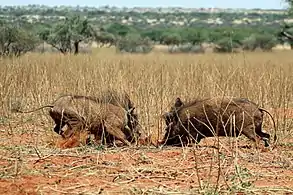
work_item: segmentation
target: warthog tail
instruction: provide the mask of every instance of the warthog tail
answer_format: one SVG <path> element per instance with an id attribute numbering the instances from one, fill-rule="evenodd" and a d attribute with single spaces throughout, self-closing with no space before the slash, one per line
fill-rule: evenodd
<path id="1" fill-rule="evenodd" d="M 23 111 L 18 109 L 14 109 L 10 110 L 13 112 L 24 113 L 30 113 L 40 110 L 44 108 L 52 108 L 55 106 L 51 105 L 46 105 L 41 107 L 28 111 Z"/>
<path id="2" fill-rule="evenodd" d="M 273 122 L 274 130 L 274 145 L 277 139 L 276 130 L 277 132 L 275 121 L 273 117 L 270 112 L 266 110 L 263 108 L 259 108 L 260 111 L 263 111 L 267 113 L 271 118 Z"/>

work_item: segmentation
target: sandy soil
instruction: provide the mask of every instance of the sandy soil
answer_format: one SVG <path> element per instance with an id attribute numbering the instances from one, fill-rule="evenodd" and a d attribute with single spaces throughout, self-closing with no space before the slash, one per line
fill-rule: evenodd
<path id="1" fill-rule="evenodd" d="M 293 194 L 293 139 L 289 136 L 285 137 L 272 149 L 265 148 L 261 144 L 257 149 L 253 143 L 244 137 L 239 137 L 238 139 L 220 138 L 219 146 L 216 138 L 208 138 L 203 140 L 198 147 L 183 148 L 179 147 L 170 147 L 156 148 L 152 146 L 145 146 L 129 148 L 122 147 L 118 148 L 104 148 L 97 146 L 62 149 L 56 147 L 55 142 L 59 137 L 52 132 L 50 124 L 43 122 L 30 120 L 24 121 L 10 119 L 0 123 L 0 194 L 12 195 L 23 194 L 192 194 L 220 192 L 226 194 L 247 194 L 251 193 L 258 194 Z M 293 112 L 288 114 L 293 117 Z"/>

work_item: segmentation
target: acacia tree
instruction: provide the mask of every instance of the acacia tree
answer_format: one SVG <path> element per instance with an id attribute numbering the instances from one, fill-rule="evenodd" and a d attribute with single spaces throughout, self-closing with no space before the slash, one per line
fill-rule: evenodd
<path id="1" fill-rule="evenodd" d="M 275 36 L 271 34 L 267 33 L 263 33 L 265 34 L 253 34 L 248 37 L 247 37 L 241 41 L 242 45 L 242 48 L 245 50 L 253 51 L 259 48 L 265 51 L 271 51 L 273 47 L 277 44 L 277 40 Z"/>
<path id="2" fill-rule="evenodd" d="M 169 46 L 172 45 L 172 46 L 177 45 L 179 45 L 181 42 L 181 36 L 177 33 L 172 33 L 166 32 L 168 33 L 163 33 L 162 38 L 161 36 L 162 42 L 163 43 Z"/>
<path id="3" fill-rule="evenodd" d="M 1 22 L 0 29 L 0 56 L 17 56 L 17 57 L 26 53 L 33 50 L 36 46 L 38 42 L 37 38 L 33 34 L 26 31 L 20 27 L 11 24 L 7 24 L 3 22 Z"/>
<path id="4" fill-rule="evenodd" d="M 80 42 L 86 42 L 92 39 L 96 36 L 96 33 L 92 26 L 89 24 L 88 20 L 79 16 L 74 16 L 72 17 L 67 17 L 64 21 L 57 24 L 51 29 L 45 29 L 40 32 L 39 35 L 40 38 L 64 54 L 73 52 L 74 54 L 78 54 L 79 50 Z"/>
<path id="5" fill-rule="evenodd" d="M 122 38 L 121 36 L 119 40 L 117 40 L 116 47 L 117 51 L 123 52 L 134 53 L 149 53 L 153 48 L 153 44 L 150 38 L 146 37 L 142 38 L 140 34 L 135 33 L 131 33 Z"/>
<path id="6" fill-rule="evenodd" d="M 208 35 L 206 31 L 205 33 L 204 30 L 201 30 L 201 31 L 197 29 L 188 28 L 186 29 L 185 29 L 181 32 L 182 42 L 189 43 L 191 43 L 193 45 L 199 45 L 201 44 L 208 39 Z"/>
<path id="7" fill-rule="evenodd" d="M 286 42 L 290 44 L 292 50 L 293 48 L 293 27 L 286 24 L 281 28 L 281 30 L 278 34 L 277 36 L 280 42 L 282 43 Z"/>
<path id="8" fill-rule="evenodd" d="M 116 37 L 111 33 L 105 32 L 106 31 L 102 31 L 98 33 L 96 33 L 95 38 L 95 40 L 99 43 L 101 43 L 101 47 L 105 46 L 103 45 L 108 45 L 110 47 L 113 45 L 115 45 L 117 40 L 116 41 Z"/>
<path id="9" fill-rule="evenodd" d="M 293 48 L 293 26 L 288 24 L 284 24 L 277 36 L 278 36 L 279 40 L 282 42 L 288 42 L 290 45 L 292 50 Z M 288 15 L 292 17 L 293 15 L 293 0 L 285 0 L 285 1 L 288 5 L 288 9 L 287 11 Z"/>

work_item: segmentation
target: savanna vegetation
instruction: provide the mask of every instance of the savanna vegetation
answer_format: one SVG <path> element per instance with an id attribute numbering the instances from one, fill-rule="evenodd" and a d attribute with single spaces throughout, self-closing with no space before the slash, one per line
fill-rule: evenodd
<path id="1" fill-rule="evenodd" d="M 291 46 L 292 40 L 281 34 L 283 27 L 287 27 L 284 22 L 291 24 L 290 16 L 283 10 L 194 10 L 192 11 L 183 9 L 175 10 L 171 8 L 164 10 L 151 9 L 147 10 L 134 8 L 123 10 L 108 7 L 100 8 L 78 7 L 51 7 L 31 5 L 19 7 L 8 6 L 0 7 L 0 14 L 1 32 L 0 37 L 1 43 L 0 54 L 3 56 L 13 55 L 18 56 L 30 51 L 37 51 L 41 52 L 50 51 L 60 52 L 64 54 L 81 52 L 86 53 L 90 52 L 89 45 L 94 42 L 101 46 L 116 46 L 118 52 L 143 53 L 148 53 L 153 49 L 153 45 L 161 44 L 169 46 L 168 53 L 201 53 L 206 50 L 204 44 L 212 45 L 211 46 L 215 52 L 236 52 L 240 50 L 254 51 L 258 49 L 269 51 L 278 44 L 289 43 Z M 286 31 L 290 32 L 293 28 L 289 27 Z"/>
<path id="2" fill-rule="evenodd" d="M 0 92 L 0 194 L 264 194 L 292 194 L 293 146 L 293 80 L 292 51 L 273 51 L 266 46 L 273 41 L 280 41 L 279 38 L 290 43 L 290 27 L 278 28 L 276 35 L 260 28 L 247 32 L 247 36 L 240 38 L 235 29 L 240 33 L 246 33 L 247 28 L 234 27 L 232 31 L 222 30 L 232 28 L 223 26 L 212 28 L 175 27 L 165 31 L 151 29 L 163 40 L 156 40 L 144 30 L 139 32 L 132 26 L 114 23 L 106 27 L 98 26 L 83 17 L 75 15 L 40 29 L 35 30 L 38 24 L 21 23 L 18 27 L 7 20 L 1 25 Z M 27 110 L 48 104 L 62 94 L 98 95 L 103 89 L 114 89 L 118 91 L 126 91 L 135 104 L 142 130 L 151 137 L 150 142 L 142 146 L 110 148 L 100 145 L 82 146 L 69 149 L 59 149 L 59 143 L 63 140 L 52 130 L 53 122 L 45 109 L 29 114 L 12 113 L 10 109 L 17 107 Z M 276 144 L 269 148 L 265 148 L 262 143 L 253 143 L 243 136 L 236 138 L 206 138 L 193 147 L 155 147 L 158 140 L 162 138 L 165 124 L 161 116 L 173 106 L 175 99 L 179 96 L 184 102 L 196 98 L 220 96 L 224 95 L 248 98 L 269 111 L 276 121 L 278 139 Z M 189 51 L 198 49 L 199 43 L 208 42 L 217 43 L 213 53 L 198 52 L 195 56 Z M 92 49 L 91 55 L 80 53 L 82 45 L 93 41 L 112 46 Z M 56 49 L 56 53 L 48 52 L 40 53 L 32 52 L 40 43 L 50 45 Z M 272 122 L 266 114 L 263 126 L 270 135 L 274 133 Z M 233 52 L 235 47 L 244 50 L 245 46 L 253 49 L 243 52 Z M 161 52 L 163 47 L 167 47 L 171 52 Z M 99 41 L 105 34 L 109 38 Z M 250 42 L 260 40 L 255 46 Z M 175 52 L 179 47 L 184 48 L 179 52 Z M 260 47 L 263 51 L 255 50 Z M 205 35 L 200 32 L 209 33 Z"/>
<path id="3" fill-rule="evenodd" d="M 292 71 L 291 52 L 228 54 L 200 54 L 196 55 L 180 54 L 176 55 L 152 53 L 148 54 L 117 54 L 112 49 L 102 49 L 91 55 L 64 56 L 57 54 L 29 54 L 16 59 L 1 59 L 1 155 L 1 180 L 0 184 L 2 192 L 25 193 L 78 193 L 93 194 L 98 192 L 134 194 L 203 193 L 233 193 L 237 192 L 252 193 L 266 192 L 271 193 L 291 192 L 292 186 L 292 90 Z M 103 89 L 126 90 L 137 107 L 140 122 L 145 132 L 152 135 L 153 144 L 163 136 L 164 122 L 160 116 L 169 109 L 177 96 L 185 100 L 205 97 L 226 95 L 249 98 L 272 113 L 277 123 L 278 142 L 273 151 L 262 147 L 255 148 L 254 144 L 245 137 L 233 138 L 219 138 L 219 148 L 213 148 L 217 139 L 209 138 L 204 140 L 195 148 L 178 148 L 166 147 L 158 150 L 151 145 L 131 148 L 105 148 L 101 146 L 84 146 L 77 148 L 60 150 L 57 145 L 60 137 L 52 131 L 53 123 L 45 110 L 29 114 L 10 113 L 10 108 L 16 104 L 25 110 L 49 103 L 62 94 L 70 93 L 88 95 L 96 95 Z M 272 135 L 273 127 L 269 117 L 265 117 L 264 129 Z"/>

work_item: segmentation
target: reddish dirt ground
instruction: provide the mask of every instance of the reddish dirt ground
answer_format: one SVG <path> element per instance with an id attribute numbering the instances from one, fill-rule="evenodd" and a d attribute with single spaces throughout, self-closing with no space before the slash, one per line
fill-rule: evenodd
<path id="1" fill-rule="evenodd" d="M 211 193 L 217 191 L 221 193 L 244 194 L 250 193 L 263 194 L 293 194 L 293 139 L 289 136 L 282 138 L 282 142 L 272 149 L 266 149 L 261 145 L 258 149 L 248 140 L 244 136 L 237 139 L 220 138 L 220 146 L 218 150 L 215 138 L 204 139 L 197 148 L 165 147 L 161 149 L 147 146 L 128 148 L 123 147 L 119 148 L 84 147 L 68 149 L 60 149 L 55 147 L 56 135 L 40 122 L 27 122 L 20 125 L 0 124 L 0 194 L 12 195 L 23 194 L 166 194 L 170 193 L 187 194 Z"/>

